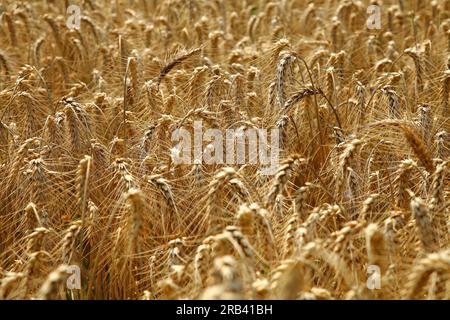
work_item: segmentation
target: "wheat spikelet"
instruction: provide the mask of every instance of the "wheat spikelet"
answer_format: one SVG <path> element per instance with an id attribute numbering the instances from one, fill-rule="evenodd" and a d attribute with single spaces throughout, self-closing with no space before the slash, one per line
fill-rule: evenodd
<path id="1" fill-rule="evenodd" d="M 282 108 L 285 106 L 285 85 L 288 70 L 296 58 L 291 53 L 285 53 L 281 55 L 279 62 L 277 66 L 276 77 L 277 95 L 279 107 Z"/>
<path id="2" fill-rule="evenodd" d="M 291 260 L 287 260 L 282 262 L 274 272 L 272 277 L 270 286 L 273 296 L 278 299 L 296 299 L 298 294 L 303 289 L 304 283 L 304 274 L 303 266 L 301 261 Z"/>
<path id="3" fill-rule="evenodd" d="M 380 125 L 385 124 L 392 125 L 399 128 L 403 134 L 407 142 L 426 170 L 430 173 L 434 172 L 434 165 L 432 160 L 430 151 L 418 133 L 408 123 L 400 122 L 395 120 L 391 121 L 391 120 L 387 121 L 386 120 L 373 124 L 376 125 Z"/>
<path id="4" fill-rule="evenodd" d="M 339 252 L 348 242 L 353 234 L 357 232 L 362 228 L 363 224 L 363 223 L 355 221 L 350 221 L 345 224 L 344 227 L 337 231 L 332 233 L 330 236 L 331 236 L 330 240 L 326 240 L 330 242 L 334 252 Z"/>
<path id="5" fill-rule="evenodd" d="M 44 247 L 45 237 L 46 235 L 50 233 L 51 232 L 47 229 L 43 227 L 39 227 L 34 229 L 34 231 L 27 236 L 28 241 L 27 242 L 27 247 L 26 251 L 30 253 L 39 251 Z"/>
<path id="6" fill-rule="evenodd" d="M 161 177 L 155 176 L 150 176 L 147 181 L 152 184 L 155 185 L 162 194 L 168 205 L 171 209 L 175 215 L 175 219 L 180 226 L 181 223 L 181 218 L 178 211 L 174 195 L 172 189 L 167 180 Z"/>
<path id="7" fill-rule="evenodd" d="M 272 225 L 269 219 L 270 217 L 268 212 L 266 209 L 262 208 L 256 203 L 249 204 L 251 205 L 244 204 L 239 207 L 237 218 L 238 225 L 241 231 L 255 248 L 259 245 L 262 249 L 259 253 L 264 255 L 269 261 L 274 258 L 275 252 L 275 237 L 274 237 Z"/>
<path id="8" fill-rule="evenodd" d="M 295 215 L 288 220 L 286 229 L 284 243 L 285 241 L 284 256 L 285 258 L 289 258 L 294 252 L 296 247 L 295 243 L 298 230 L 299 220 L 298 222 L 298 217 L 299 216 Z M 305 241 L 301 241 L 302 243 L 298 246 L 302 246 L 300 245 Z"/>
<path id="9" fill-rule="evenodd" d="M 143 228 L 144 219 L 143 214 L 144 216 L 145 204 L 142 192 L 137 189 L 130 189 L 126 195 L 127 202 L 131 212 L 131 225 L 132 227 L 129 242 L 128 248 L 129 252 L 141 252 L 141 244 L 139 241 L 139 236 Z"/>
<path id="10" fill-rule="evenodd" d="M 254 256 L 253 250 L 250 245 L 248 241 L 238 228 L 233 226 L 230 226 L 225 229 L 224 233 L 232 244 L 233 246 L 241 257 L 242 258 L 246 258 L 250 260 L 250 262 L 253 262 Z"/>
<path id="11" fill-rule="evenodd" d="M 333 300 L 333 298 L 331 294 L 328 290 L 321 288 L 314 287 L 308 292 L 304 292 L 301 298 L 303 300 Z"/>
<path id="12" fill-rule="evenodd" d="M 408 193 L 405 191 L 408 189 L 411 170 L 418 166 L 412 159 L 408 159 L 402 161 L 399 167 L 397 176 L 396 177 L 397 190 L 396 206 L 399 208 L 407 209 L 409 205 L 409 200 Z"/>
<path id="13" fill-rule="evenodd" d="M 241 275 L 240 277 L 238 263 L 232 256 L 222 256 L 224 257 L 219 257 L 214 260 L 214 267 L 212 272 L 213 284 L 204 290 L 200 297 L 203 300 L 220 300 L 237 299 L 242 298 L 241 292 L 242 284 Z"/>
<path id="14" fill-rule="evenodd" d="M 25 212 L 27 219 L 31 220 L 34 219 L 37 223 L 38 227 L 43 227 L 42 222 L 35 204 L 32 202 L 31 202 L 26 206 L 25 211 Z M 34 223 L 28 223 L 28 225 L 34 225 Z M 35 228 L 30 228 L 33 229 Z"/>
<path id="15" fill-rule="evenodd" d="M 205 286 L 208 269 L 211 257 L 211 244 L 213 240 L 211 237 L 206 237 L 203 241 L 201 245 L 197 247 L 194 259 L 194 273 L 196 285 L 199 287 L 203 287 Z"/>
<path id="16" fill-rule="evenodd" d="M 65 52 L 64 51 L 64 47 L 63 42 L 61 36 L 59 27 L 55 21 L 51 16 L 47 15 L 44 16 L 44 21 L 49 25 L 56 43 L 61 53 Z"/>
<path id="17" fill-rule="evenodd" d="M 64 263 L 69 264 L 70 264 L 72 259 L 75 248 L 76 241 L 79 234 L 81 230 L 81 224 L 79 223 L 73 223 L 68 229 L 62 241 L 62 245 L 61 247 L 63 254 L 63 259 Z"/>
<path id="18" fill-rule="evenodd" d="M 444 70 L 444 78 L 442 81 L 442 86 L 440 99 L 441 103 L 441 108 L 442 108 L 441 112 L 444 117 L 448 117 L 450 113 L 450 109 L 448 99 L 449 99 L 450 83 L 450 70 L 446 70 L 445 72 Z"/>
<path id="19" fill-rule="evenodd" d="M 294 94 L 286 101 L 284 105 L 284 109 L 288 110 L 289 109 L 295 104 L 302 100 L 305 97 L 318 94 L 321 93 L 317 90 L 315 90 L 306 88 L 299 91 Z"/>
<path id="20" fill-rule="evenodd" d="M 50 254 L 44 251 L 39 251 L 30 254 L 26 263 L 26 264 L 24 271 L 25 275 L 26 273 L 25 293 L 30 292 L 33 287 L 33 278 L 35 278 L 39 273 L 38 269 L 39 265 L 39 263 L 43 260 L 44 257 L 51 258 Z"/>
<path id="21" fill-rule="evenodd" d="M 444 281 L 448 280 L 448 276 L 450 269 L 450 265 L 449 254 L 448 250 L 435 253 L 428 254 L 425 258 L 421 259 L 412 270 L 405 288 L 405 294 L 406 298 L 411 299 L 416 299 L 420 295 L 421 291 L 426 284 L 428 279 L 433 272 L 436 272 L 444 277 Z"/>
<path id="22" fill-rule="evenodd" d="M 411 57 L 413 59 L 416 71 L 416 95 L 418 95 L 422 93 L 423 89 L 423 74 L 422 57 L 422 53 L 412 48 L 409 48 L 405 49 L 404 53 Z"/>
<path id="23" fill-rule="evenodd" d="M 2 20 L 5 19 L 7 27 L 9 32 L 10 40 L 12 46 L 17 46 L 17 35 L 15 27 L 10 14 L 7 12 L 6 12 L 1 15 Z"/>
<path id="24" fill-rule="evenodd" d="M 89 156 L 85 156 L 80 162 L 78 167 L 77 176 L 76 181 L 77 179 L 77 197 L 81 211 L 81 218 L 82 224 L 84 224 L 86 205 L 89 197 L 88 190 L 89 186 L 88 185 L 90 174 L 92 163 L 92 158 Z"/>
<path id="25" fill-rule="evenodd" d="M 420 124 L 422 128 L 422 135 L 425 143 L 428 144 L 429 142 L 430 135 L 431 123 L 430 109 L 426 106 L 422 106 L 418 108 L 418 110 L 420 118 Z"/>
<path id="26" fill-rule="evenodd" d="M 233 168 L 229 167 L 225 167 L 218 172 L 211 181 L 209 185 L 209 190 L 207 196 L 207 202 L 206 213 L 209 217 L 215 209 L 215 206 L 219 198 L 219 194 L 223 189 L 225 184 L 229 182 L 233 178 L 237 176 L 236 172 Z M 217 214 L 214 215 L 217 216 Z"/>
<path id="27" fill-rule="evenodd" d="M 372 217 L 375 208 L 374 207 L 375 200 L 379 197 L 379 194 L 372 194 L 363 202 L 363 206 L 359 217 L 360 220 L 364 221 L 368 220 L 369 221 L 373 220 L 373 215 Z"/>
<path id="28" fill-rule="evenodd" d="M 3 299 L 8 299 L 8 296 L 10 296 L 15 292 L 11 292 L 14 285 L 23 280 L 26 276 L 26 274 L 22 273 L 9 273 L 3 278 L 0 287 L 0 299 L 5 300 Z"/>
<path id="29" fill-rule="evenodd" d="M 445 201 L 444 188 L 444 181 L 446 173 L 446 170 L 448 166 L 448 162 L 442 162 L 436 166 L 436 169 L 432 176 L 431 191 L 431 198 L 429 206 L 430 208 L 430 212 L 432 215 L 433 225 L 437 228 L 437 232 L 441 243 L 442 244 L 446 243 L 448 237 L 448 233 L 447 224 L 448 219 L 446 216 L 446 210 L 444 206 Z"/>
<path id="30" fill-rule="evenodd" d="M 398 95 L 394 90 L 387 88 L 383 88 L 382 91 L 388 98 L 389 110 L 389 114 L 391 118 L 400 118 L 401 112 L 400 114 L 399 105 L 400 104 Z"/>
<path id="31" fill-rule="evenodd" d="M 420 198 L 414 197 L 411 200 L 410 205 L 412 213 L 415 219 L 415 221 L 423 248 L 427 252 L 432 252 L 438 249 L 438 241 L 436 233 L 429 214 L 429 208 Z"/>
<path id="32" fill-rule="evenodd" d="M 342 190 L 350 162 L 354 157 L 358 147 L 362 142 L 362 141 L 358 139 L 354 139 L 347 144 L 343 152 L 339 158 L 339 166 L 337 175 L 336 180 L 336 194 L 339 195 L 342 193 Z"/>
<path id="33" fill-rule="evenodd" d="M 268 206 L 274 202 L 276 197 L 282 192 L 291 175 L 295 169 L 298 163 L 304 162 L 306 160 L 302 158 L 298 154 L 294 154 L 284 161 L 282 165 L 278 169 L 274 179 L 274 181 L 268 194 L 266 200 L 266 206 Z"/>
<path id="34" fill-rule="evenodd" d="M 185 53 L 174 59 L 163 67 L 160 71 L 157 80 L 156 79 L 159 88 L 159 85 L 163 79 L 172 69 L 181 64 L 186 60 L 200 53 L 201 49 L 202 48 L 195 48 Z"/>
<path id="35" fill-rule="evenodd" d="M 50 300 L 57 299 L 59 295 L 60 285 L 65 281 L 68 276 L 67 269 L 68 271 L 68 265 L 61 265 L 49 274 L 46 280 L 41 287 L 37 295 L 37 299 L 42 300 Z"/>
<path id="36" fill-rule="evenodd" d="M 368 261 L 370 265 L 375 265 L 379 266 L 382 274 L 384 274 L 388 266 L 387 261 L 387 254 L 385 244 L 384 234 L 380 231 L 376 224 L 370 224 L 365 228 L 366 244 L 368 256 Z"/>
<path id="37" fill-rule="evenodd" d="M 435 136 L 436 152 L 437 158 L 442 159 L 444 159 L 445 158 L 447 153 L 445 145 L 445 139 L 448 135 L 446 131 L 439 131 Z"/>

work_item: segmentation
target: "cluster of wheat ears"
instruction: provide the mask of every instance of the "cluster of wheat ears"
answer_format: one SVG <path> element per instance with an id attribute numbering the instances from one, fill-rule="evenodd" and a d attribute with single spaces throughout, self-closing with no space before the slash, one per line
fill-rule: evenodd
<path id="1" fill-rule="evenodd" d="M 195 0 L 35 1 L 3 0 L 0 5 L 0 299 L 450 299 L 449 173 L 450 1 L 242 0 Z M 280 162 L 275 176 L 260 175 L 256 164 L 231 165 L 177 164 L 173 162 L 171 133 L 181 126 L 188 128 L 198 119 L 208 128 L 278 128 L 280 132 Z M 378 4 L 381 15 L 381 29 L 367 28 L 367 7 Z M 80 28 L 70 28 L 66 8 L 72 5 L 80 6 Z M 79 266 L 81 288 L 67 288 L 70 266 Z"/>

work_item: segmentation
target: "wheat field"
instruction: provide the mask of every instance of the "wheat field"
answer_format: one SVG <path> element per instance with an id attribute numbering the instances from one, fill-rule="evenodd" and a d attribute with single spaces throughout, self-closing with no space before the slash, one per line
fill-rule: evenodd
<path id="1" fill-rule="evenodd" d="M 449 172 L 450 140 L 450 1 L 242 0 L 113 0 L 109 1 L 81 0 L 1 0 L 0 13 L 0 299 L 450 299 L 450 176 Z M 204 127 L 222 130 L 259 128 L 279 131 L 279 162 L 274 175 L 261 175 L 258 163 L 208 164 L 202 161 L 181 164 L 174 161 L 172 132 L 180 127 L 191 129 L 195 121 L 202 121 Z M 379 26 L 373 29 L 368 22 L 379 8 Z"/>

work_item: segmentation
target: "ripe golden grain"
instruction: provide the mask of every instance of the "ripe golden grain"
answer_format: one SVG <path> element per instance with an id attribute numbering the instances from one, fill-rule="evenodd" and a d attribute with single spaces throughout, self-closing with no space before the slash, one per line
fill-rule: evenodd
<path id="1" fill-rule="evenodd" d="M 403 299 L 450 299 L 448 250 L 450 223 L 449 207 L 450 51 L 450 1 L 418 1 L 414 8 L 406 1 L 383 0 L 381 29 L 367 29 L 367 6 L 374 1 L 306 1 L 282 0 L 212 1 L 81 1 L 80 30 L 67 26 L 66 2 L 48 7 L 37 1 L 2 0 L 0 23 L 0 184 L 0 299 L 186 299 Z M 208 164 L 199 158 L 186 165 L 174 162 L 172 132 L 182 128 L 190 132 L 195 121 L 203 120 L 204 129 L 280 129 L 280 153 L 275 176 L 260 175 L 258 164 Z M 382 272 L 381 290 L 372 291 L 366 287 L 367 265 L 378 265 Z M 71 264 L 81 267 L 81 290 L 71 290 L 64 284 Z M 414 18 L 410 21 L 408 11 L 414 9 Z"/>

